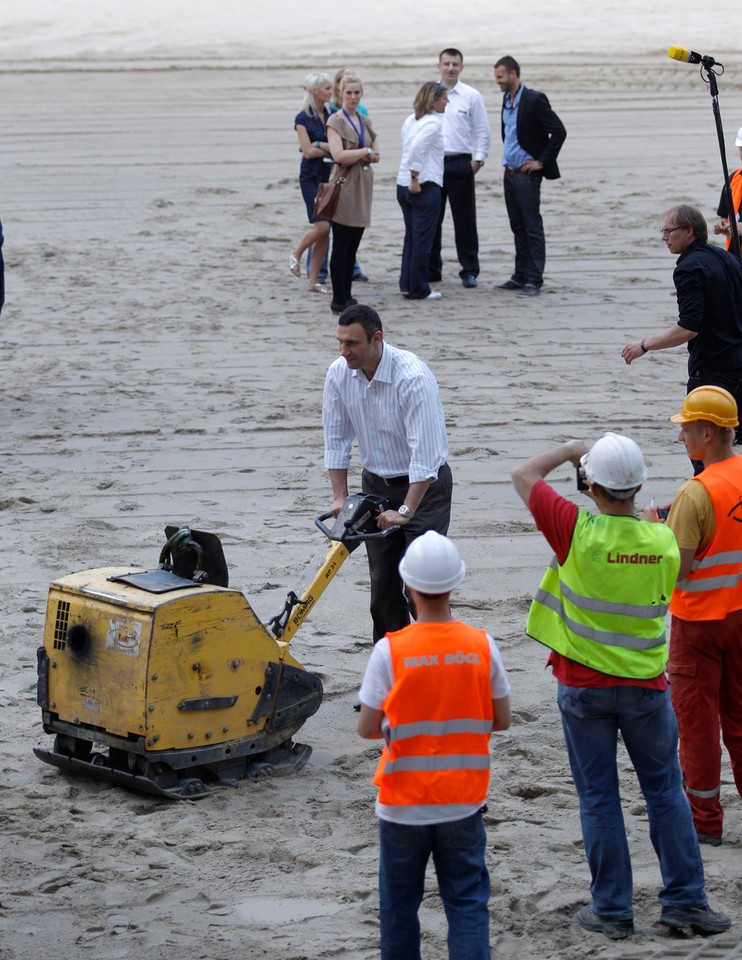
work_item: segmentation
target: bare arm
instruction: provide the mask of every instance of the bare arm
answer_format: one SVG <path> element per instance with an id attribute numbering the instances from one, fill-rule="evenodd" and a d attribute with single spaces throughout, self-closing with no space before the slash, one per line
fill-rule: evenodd
<path id="1" fill-rule="evenodd" d="M 622 357 L 629 366 L 632 361 L 643 356 L 646 352 L 664 349 L 677 346 L 688 342 L 696 337 L 697 333 L 687 329 L 675 323 L 663 333 L 645 338 L 640 342 L 627 344 L 622 351 Z"/>
<path id="2" fill-rule="evenodd" d="M 695 556 L 696 550 L 685 548 L 680 548 L 680 566 L 677 579 L 680 580 L 684 579 L 688 574 Z"/>
<path id="3" fill-rule="evenodd" d="M 413 516 L 416 511 L 433 479 L 432 477 L 427 480 L 411 483 L 405 496 L 404 504 L 409 507 Z M 376 525 L 381 529 L 394 525 L 405 526 L 411 518 L 402 516 L 395 510 L 387 510 L 380 514 Z"/>
<path id="4" fill-rule="evenodd" d="M 316 159 L 322 157 L 326 157 L 329 153 L 329 145 L 326 141 L 322 147 L 317 147 L 316 143 L 310 140 L 307 129 L 302 125 L 296 125 L 296 131 L 300 146 L 300 151 L 306 159 Z"/>
<path id="5" fill-rule="evenodd" d="M 383 734 L 381 730 L 381 721 L 383 717 L 383 711 L 380 709 L 374 709 L 362 703 L 358 720 L 357 727 L 358 734 L 363 738 L 368 739 L 383 739 Z"/>
<path id="6" fill-rule="evenodd" d="M 510 698 L 507 696 L 502 698 L 492 700 L 493 714 L 493 731 L 499 731 L 509 729 L 511 721 L 511 715 Z"/>
<path id="7" fill-rule="evenodd" d="M 362 147 L 351 149 L 344 149 L 341 135 L 333 127 L 328 127 L 327 132 L 330 152 L 334 161 L 339 164 L 349 166 L 364 160 L 368 162 L 378 162 L 379 156 L 376 150 L 376 140 L 370 148 Z"/>
<path id="8" fill-rule="evenodd" d="M 571 440 L 559 446 L 536 455 L 523 463 L 512 471 L 511 478 L 516 491 L 528 507 L 532 488 L 538 481 L 543 479 L 559 466 L 567 462 L 572 462 L 575 466 L 579 465 L 580 457 L 589 450 L 582 440 Z"/>
<path id="9" fill-rule="evenodd" d="M 328 470 L 330 479 L 333 499 L 331 509 L 334 516 L 338 515 L 344 503 L 348 496 L 347 479 L 347 469 L 341 469 L 337 468 Z"/>

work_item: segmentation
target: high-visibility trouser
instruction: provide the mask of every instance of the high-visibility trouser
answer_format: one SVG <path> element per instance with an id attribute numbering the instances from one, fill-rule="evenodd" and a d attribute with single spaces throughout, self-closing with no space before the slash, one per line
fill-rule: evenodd
<path id="1" fill-rule="evenodd" d="M 672 616 L 670 652 L 667 670 L 673 707 L 677 717 L 680 736 L 679 756 L 686 791 L 697 831 L 710 836 L 722 836 L 723 814 L 720 796 L 721 766 L 721 750 L 719 730 L 730 757 L 732 771 L 738 791 L 742 797 L 742 611 L 736 611 L 720 621 L 688 621 Z"/>

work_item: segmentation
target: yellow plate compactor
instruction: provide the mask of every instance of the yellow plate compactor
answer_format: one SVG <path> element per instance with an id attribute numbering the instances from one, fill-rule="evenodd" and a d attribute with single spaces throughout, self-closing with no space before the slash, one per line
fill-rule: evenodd
<path id="1" fill-rule="evenodd" d="M 382 498 L 358 494 L 348 498 L 332 529 L 325 526 L 329 513 L 314 521 L 331 542 L 323 562 L 301 597 L 289 591 L 283 611 L 264 626 L 258 619 L 244 594 L 228 587 L 228 574 L 221 543 L 215 535 L 185 528 L 166 527 L 167 540 L 157 569 L 101 568 L 65 576 L 50 585 L 43 645 L 38 651 L 38 697 L 45 732 L 56 736 L 53 749 L 34 749 L 38 758 L 71 773 L 78 772 L 172 799 L 197 798 L 237 780 L 299 771 L 308 761 L 312 747 L 293 742 L 294 734 L 319 708 L 324 690 L 319 676 L 306 670 L 288 651 L 291 639 L 346 558 L 363 540 L 388 534 L 399 528 L 377 531 L 376 518 L 389 504 Z"/>

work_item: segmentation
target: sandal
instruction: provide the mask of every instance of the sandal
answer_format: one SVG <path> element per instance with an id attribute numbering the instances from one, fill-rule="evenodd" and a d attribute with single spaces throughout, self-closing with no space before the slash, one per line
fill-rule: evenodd
<path id="1" fill-rule="evenodd" d="M 331 292 L 327 287 L 320 283 L 316 283 L 309 286 L 309 291 L 327 295 Z"/>
<path id="2" fill-rule="evenodd" d="M 290 271 L 294 276 L 298 278 L 301 274 L 300 265 L 300 261 L 291 253 L 289 263 L 290 267 Z"/>

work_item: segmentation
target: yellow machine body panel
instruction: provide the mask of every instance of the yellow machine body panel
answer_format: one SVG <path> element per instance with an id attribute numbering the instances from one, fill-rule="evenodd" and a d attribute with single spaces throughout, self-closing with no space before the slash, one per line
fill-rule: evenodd
<path id="1" fill-rule="evenodd" d="M 286 644 L 276 641 L 256 616 L 245 596 L 236 590 L 203 584 L 155 594 L 124 583 L 111 582 L 111 577 L 131 573 L 131 568 L 103 568 L 65 576 L 50 585 L 44 644 L 49 661 L 48 707 L 62 721 L 96 727 L 121 737 L 142 737 L 148 750 L 190 749 L 255 733 L 266 725 L 266 707 L 256 716 L 269 664 L 300 666 L 290 654 Z"/>

